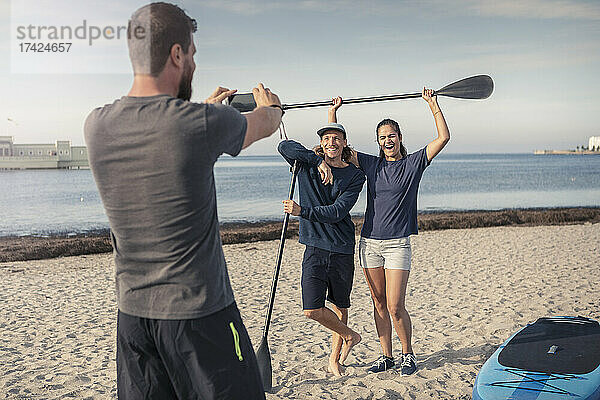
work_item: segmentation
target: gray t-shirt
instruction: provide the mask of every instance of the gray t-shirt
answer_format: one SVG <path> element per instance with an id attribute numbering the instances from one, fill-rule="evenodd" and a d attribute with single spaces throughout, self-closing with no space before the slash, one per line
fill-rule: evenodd
<path id="1" fill-rule="evenodd" d="M 212 314 L 230 305 L 234 300 L 221 244 L 217 214 L 213 165 L 223 152 L 235 156 L 241 151 L 246 131 L 246 119 L 233 107 L 189 102 L 166 95 L 146 97 L 123 97 L 115 102 L 93 110 L 87 119 L 84 128 L 90 164 L 110 225 L 114 251 L 118 310 L 134 316 L 156 319 L 193 319 Z"/>

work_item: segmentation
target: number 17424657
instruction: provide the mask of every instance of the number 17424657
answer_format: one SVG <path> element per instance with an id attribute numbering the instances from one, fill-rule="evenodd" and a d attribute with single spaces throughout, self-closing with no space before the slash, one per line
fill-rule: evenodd
<path id="1" fill-rule="evenodd" d="M 71 47 L 72 43 L 69 42 L 65 43 L 53 43 L 35 42 L 31 43 L 27 42 L 22 42 L 24 43 L 19 43 L 20 52 L 24 53 L 29 52 L 36 52 L 41 53 L 45 52 L 50 53 L 58 53 L 69 52 Z"/>

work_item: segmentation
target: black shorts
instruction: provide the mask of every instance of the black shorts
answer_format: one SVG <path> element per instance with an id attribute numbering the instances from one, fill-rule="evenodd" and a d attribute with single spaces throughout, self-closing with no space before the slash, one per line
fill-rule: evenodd
<path id="1" fill-rule="evenodd" d="M 302 264 L 302 279 L 301 277 L 303 308 L 305 310 L 318 309 L 324 307 L 326 299 L 340 308 L 350 308 L 350 295 L 353 283 L 354 269 L 354 255 L 337 253 L 310 246 L 306 246 Z"/>
<path id="2" fill-rule="evenodd" d="M 140 318 L 119 312 L 117 328 L 117 389 L 119 399 L 226 399 L 265 399 L 262 383 L 253 348 L 240 316 L 237 306 L 233 304 L 218 312 L 202 318 L 183 320 L 164 320 Z"/>

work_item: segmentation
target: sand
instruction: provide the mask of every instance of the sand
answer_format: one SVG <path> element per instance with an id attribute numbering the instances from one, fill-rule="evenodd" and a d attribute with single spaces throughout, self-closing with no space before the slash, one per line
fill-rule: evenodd
<path id="1" fill-rule="evenodd" d="M 326 372 L 330 342 L 328 331 L 302 316 L 300 297 L 300 265 L 303 247 L 294 240 L 287 241 L 269 339 L 273 363 L 273 391 L 266 399 L 470 399 L 476 374 L 486 359 L 512 332 L 542 316 L 579 315 L 600 319 L 600 273 L 600 223 L 580 225 L 476 228 L 424 232 L 412 238 L 413 264 L 407 296 L 407 307 L 414 323 L 413 344 L 420 368 L 413 376 L 403 377 L 395 370 L 370 375 L 364 370 L 381 352 L 372 318 L 372 305 L 362 272 L 357 264 L 349 324 L 363 336 L 363 342 L 355 347 L 348 360 L 347 376 L 336 378 Z M 116 397 L 115 347 L 116 309 L 111 254 L 101 254 L 21 262 L 0 262 L 0 394 L 9 399 L 112 399 Z M 225 253 L 237 301 L 254 345 L 259 345 L 278 241 L 225 245 Z M 400 342 L 394 338 L 394 355 L 400 354 Z"/>

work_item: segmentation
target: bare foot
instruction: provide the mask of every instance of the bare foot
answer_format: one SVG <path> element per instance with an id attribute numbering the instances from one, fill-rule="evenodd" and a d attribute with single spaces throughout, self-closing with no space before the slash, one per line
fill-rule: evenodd
<path id="1" fill-rule="evenodd" d="M 329 359 L 331 360 L 329 362 L 328 371 L 331 373 L 335 376 L 343 376 L 344 374 L 344 370 L 343 368 L 338 361 Z"/>
<path id="2" fill-rule="evenodd" d="M 340 364 L 344 364 L 352 348 L 360 342 L 362 338 L 361 337 L 357 332 L 352 331 L 352 335 L 350 339 L 344 341 L 340 357 Z"/>

